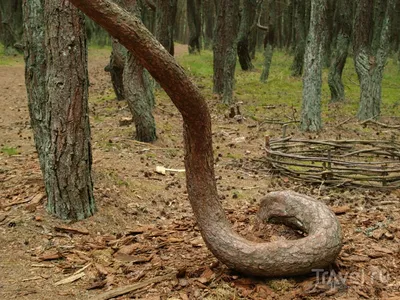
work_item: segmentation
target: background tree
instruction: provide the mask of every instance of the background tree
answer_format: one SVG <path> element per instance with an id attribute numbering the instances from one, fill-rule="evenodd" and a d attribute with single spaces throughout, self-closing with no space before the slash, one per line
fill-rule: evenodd
<path id="1" fill-rule="evenodd" d="M 155 30 L 156 36 L 159 41 L 170 54 L 174 56 L 174 28 L 177 9 L 177 0 L 156 0 L 156 28 Z"/>
<path id="2" fill-rule="evenodd" d="M 250 54 L 249 49 L 249 39 L 253 25 L 256 21 L 256 16 L 257 8 L 259 4 L 260 0 L 242 0 L 241 16 L 240 21 L 240 25 L 237 40 L 237 51 L 240 63 L 242 70 L 253 70 L 254 68 Z"/>
<path id="3" fill-rule="evenodd" d="M 200 53 L 201 49 L 201 31 L 202 33 L 201 24 L 201 0 L 187 0 L 187 18 L 189 33 L 189 37 L 188 48 L 190 54 L 196 53 Z"/>
<path id="4" fill-rule="evenodd" d="M 215 3 L 217 3 L 213 0 L 203 0 L 202 3 L 202 26 L 203 34 L 204 46 L 207 50 L 211 48 L 213 43 L 214 31 L 216 15 L 216 10 Z"/>
<path id="5" fill-rule="evenodd" d="M 86 40 L 83 16 L 70 2 L 46 0 L 24 0 L 26 39 L 25 59 L 26 63 L 26 80 L 31 118 L 31 122 L 44 180 L 47 196 L 47 210 L 54 215 L 62 219 L 79 220 L 93 215 L 96 209 L 93 194 L 93 188 L 91 176 L 91 156 L 90 133 L 88 111 L 88 85 Z"/>
<path id="6" fill-rule="evenodd" d="M 311 4 L 311 12 L 309 34 L 308 32 L 305 55 L 305 70 L 303 78 L 303 91 L 301 117 L 301 123 L 300 128 L 304 131 L 318 131 L 322 128 L 321 111 L 321 98 L 322 76 L 322 61 L 325 30 L 325 16 L 327 0 L 314 0 Z"/>
<path id="7" fill-rule="evenodd" d="M 20 49 L 22 48 L 21 44 L 23 27 L 22 4 L 22 0 L 0 0 L 0 11 L 1 29 L 0 42 L 5 46 L 6 53 L 10 53 L 17 48 Z"/>
<path id="8" fill-rule="evenodd" d="M 295 21 L 294 25 L 295 25 L 294 29 L 295 33 L 295 52 L 293 62 L 291 68 L 292 72 L 292 76 L 301 76 L 303 72 L 304 58 L 305 51 L 306 45 L 307 32 L 308 32 L 309 15 L 307 12 L 311 6 L 310 4 L 310 0 L 294 0 Z"/>
<path id="9" fill-rule="evenodd" d="M 216 7 L 217 11 L 217 20 L 213 48 L 214 55 L 213 60 L 214 75 L 213 78 L 213 92 L 222 96 L 223 102 L 225 104 L 233 104 L 233 97 L 234 79 L 236 63 L 236 57 L 237 53 L 236 48 L 237 45 L 236 40 L 238 31 L 239 17 L 239 0 L 221 0 Z"/>
<path id="10" fill-rule="evenodd" d="M 342 80 L 342 75 L 348 54 L 348 50 L 351 42 L 352 26 L 353 15 L 352 10 L 353 5 L 349 5 L 348 1 L 341 0 L 337 0 L 334 17 L 334 26 L 330 29 L 333 31 L 331 35 L 334 42 L 333 46 L 333 50 L 330 67 L 328 78 L 328 82 L 331 94 L 330 102 L 344 101 L 345 97 L 344 86 Z"/>
<path id="11" fill-rule="evenodd" d="M 105 67 L 105 71 L 110 73 L 113 87 L 115 93 L 118 100 L 124 100 L 125 98 L 124 94 L 123 75 L 125 63 L 127 52 L 126 50 L 117 40 L 113 39 L 112 44 L 112 51 L 110 56 L 110 60 L 109 64 Z"/>
<path id="12" fill-rule="evenodd" d="M 264 83 L 267 82 L 269 75 L 270 68 L 272 60 L 274 47 L 274 24 L 272 20 L 274 13 L 273 7 L 272 5 L 268 5 L 268 22 L 269 26 L 262 26 L 260 23 L 260 17 L 258 21 L 257 27 L 265 32 L 264 43 L 264 61 L 262 73 L 260 77 L 260 81 Z M 272 2 L 273 1 L 269 0 L 267 4 L 271 4 Z"/>
<path id="13" fill-rule="evenodd" d="M 372 118 L 377 118 L 380 114 L 382 81 L 384 68 L 386 63 L 390 47 L 389 46 L 390 25 L 389 12 L 394 9 L 394 0 L 375 0 L 365 1 L 357 0 L 356 16 L 354 24 L 354 36 L 353 47 L 355 68 L 360 82 L 360 103 L 357 115 L 359 120 L 364 120 Z"/>
<path id="14" fill-rule="evenodd" d="M 153 81 L 151 77 L 134 56 L 129 52 L 127 52 L 123 74 L 124 90 L 124 95 L 132 114 L 134 123 L 135 123 L 136 133 L 135 139 L 142 142 L 154 142 L 157 138 L 155 121 L 152 113 L 155 103 L 153 91 Z M 140 19 L 143 17 L 141 13 L 144 9 L 142 0 L 123 0 L 122 3 L 123 7 Z"/>

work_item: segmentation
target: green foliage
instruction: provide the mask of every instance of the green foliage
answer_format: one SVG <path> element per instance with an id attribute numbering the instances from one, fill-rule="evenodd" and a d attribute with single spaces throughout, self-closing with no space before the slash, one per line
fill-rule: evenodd
<path id="1" fill-rule="evenodd" d="M 18 155 L 19 153 L 17 149 L 13 147 L 11 147 L 5 146 L 1 148 L 1 152 L 6 155 L 10 156 L 14 155 Z"/>
<path id="2" fill-rule="evenodd" d="M 261 121 L 266 118 L 273 118 L 283 120 L 288 120 L 287 116 L 299 119 L 302 99 L 302 79 L 291 76 L 290 67 L 293 57 L 287 53 L 275 51 L 273 58 L 268 83 L 261 83 L 259 79 L 262 69 L 263 59 L 262 54 L 258 53 L 254 61 L 255 71 L 251 72 L 242 71 L 237 64 L 236 77 L 235 96 L 237 101 L 244 101 L 243 112 L 246 117 Z M 360 89 L 358 79 L 354 67 L 353 59 L 349 58 L 344 69 L 343 79 L 345 87 L 346 101 L 339 105 L 329 106 L 330 92 L 327 81 L 328 75 L 328 69 L 323 69 L 322 106 L 322 116 L 324 122 L 339 121 L 352 116 L 356 116 L 359 102 Z M 204 51 L 199 55 L 185 55 L 178 58 L 183 67 L 194 77 L 196 82 L 203 89 L 203 93 L 209 101 L 212 97 L 212 88 L 213 60 L 211 51 Z M 396 64 L 393 59 L 389 59 L 384 73 L 382 93 L 382 116 L 400 116 L 400 102 L 399 89 L 400 75 Z M 286 115 L 277 115 L 273 110 L 279 107 L 286 111 Z"/>

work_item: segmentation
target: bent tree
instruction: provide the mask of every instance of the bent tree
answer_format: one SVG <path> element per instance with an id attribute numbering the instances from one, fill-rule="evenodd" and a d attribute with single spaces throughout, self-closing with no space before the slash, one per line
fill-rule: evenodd
<path id="1" fill-rule="evenodd" d="M 52 214 L 62 219 L 79 220 L 93 215 L 96 209 L 93 194 L 93 188 L 91 174 L 91 166 L 92 162 L 88 110 L 88 92 L 87 51 L 83 15 L 70 3 L 66 1 L 38 0 L 24 0 L 25 52 L 26 69 L 25 73 L 31 122 L 47 195 L 47 210 Z"/>
<path id="2" fill-rule="evenodd" d="M 173 58 L 140 22 L 109 0 L 70 0 L 79 8 L 116 38 L 130 51 L 161 85 L 181 113 L 184 121 L 185 158 L 186 176 L 189 199 L 204 240 L 214 255 L 229 267 L 247 274 L 265 276 L 287 276 L 308 273 L 313 269 L 326 267 L 335 259 L 341 248 L 341 236 L 340 225 L 334 214 L 323 204 L 305 196 L 291 192 L 278 192 L 269 194 L 261 203 L 260 217 L 265 220 L 274 219 L 307 232 L 307 237 L 293 241 L 279 241 L 268 243 L 250 242 L 233 231 L 219 200 L 216 187 L 212 146 L 211 117 L 205 100 L 199 90 Z"/>

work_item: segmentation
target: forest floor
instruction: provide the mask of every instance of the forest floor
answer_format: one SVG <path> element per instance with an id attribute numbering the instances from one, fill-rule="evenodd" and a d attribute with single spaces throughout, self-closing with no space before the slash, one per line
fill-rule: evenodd
<path id="1" fill-rule="evenodd" d="M 227 109 L 221 106 L 211 91 L 210 66 L 204 71 L 204 60 L 186 55 L 186 46 L 177 45 L 178 57 L 207 97 L 212 112 L 216 177 L 221 200 L 233 227 L 241 234 L 250 238 L 269 240 L 295 238 L 293 231 L 283 226 L 261 224 L 256 215 L 259 199 L 269 191 L 289 189 L 309 195 L 325 203 L 338 213 L 344 236 L 343 250 L 329 273 L 287 278 L 251 278 L 235 273 L 218 262 L 203 243 L 187 198 L 184 173 L 167 172 L 166 176 L 155 172 L 157 165 L 183 170 L 182 118 L 163 91 L 156 90 L 157 104 L 155 112 L 159 140 L 151 145 L 133 141 L 133 126 L 121 126 L 120 121 L 131 117 L 125 101 L 116 101 L 111 87 L 109 75 L 103 71 L 109 57 L 109 49 L 91 49 L 89 56 L 90 96 L 90 111 L 93 153 L 93 177 L 98 211 L 92 218 L 76 223 L 66 223 L 47 214 L 44 207 L 46 197 L 29 122 L 22 57 L 0 59 L 0 103 L 3 111 L 0 120 L 0 299 L 107 299 L 95 297 L 105 292 L 137 283 L 144 283 L 117 299 L 321 299 L 400 299 L 400 190 L 382 191 L 315 186 L 276 175 L 251 162 L 266 155 L 263 147 L 265 132 L 272 132 L 279 136 L 283 126 L 259 120 L 298 118 L 299 106 L 290 104 L 290 96 L 300 103 L 301 90 L 292 91 L 291 84 L 301 85 L 301 80 L 271 70 L 270 88 L 280 79 L 289 90 L 279 87 L 269 91 L 258 83 L 246 83 L 247 77 L 259 78 L 260 69 L 250 73 L 239 71 L 236 96 L 241 105 L 242 119 L 229 118 Z M 288 125 L 288 134 L 309 139 L 347 138 L 352 139 L 388 138 L 399 135 L 398 129 L 382 128 L 377 125 L 365 126 L 350 118 L 353 112 L 349 107 L 330 106 L 323 115 L 326 120 L 324 130 L 317 135 L 300 133 L 295 125 Z M 399 119 L 386 109 L 382 122 L 399 125 Z M 269 98 L 272 93 L 283 99 L 280 103 Z M 74 282 L 61 282 L 73 276 Z M 288 59 L 277 55 L 278 62 Z M 203 58 L 210 61 L 210 55 L 205 53 Z"/>

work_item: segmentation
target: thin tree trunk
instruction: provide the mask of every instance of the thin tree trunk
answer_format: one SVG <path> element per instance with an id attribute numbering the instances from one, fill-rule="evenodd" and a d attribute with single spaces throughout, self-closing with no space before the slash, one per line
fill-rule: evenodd
<path id="1" fill-rule="evenodd" d="M 263 83 L 265 83 L 268 81 L 269 73 L 273 55 L 273 45 L 269 44 L 267 44 L 264 50 L 264 62 L 263 69 L 262 73 L 260 77 L 260 81 Z"/>
<path id="2" fill-rule="evenodd" d="M 204 46 L 206 49 L 210 49 L 212 47 L 213 43 L 215 19 L 215 9 L 214 0 L 203 0 L 203 14 L 204 42 Z"/>
<path id="3" fill-rule="evenodd" d="M 0 19 L 2 23 L 1 27 L 2 27 L 1 43 L 3 44 L 6 51 L 6 53 L 12 53 L 12 49 L 21 48 L 20 44 L 22 39 L 23 27 L 22 4 L 22 0 L 0 0 L 0 11 L 1 17 Z"/>
<path id="4" fill-rule="evenodd" d="M 177 0 L 157 0 L 156 5 L 156 36 L 159 41 L 170 54 L 174 56 L 174 27 L 177 9 Z"/>
<path id="5" fill-rule="evenodd" d="M 103 26 L 133 53 L 165 90 L 181 113 L 184 121 L 185 163 L 189 198 L 200 230 L 207 246 L 227 266 L 246 274 L 262 276 L 289 276 L 309 273 L 313 269 L 325 268 L 334 261 L 341 249 L 341 233 L 339 221 L 326 205 L 309 197 L 300 195 L 289 191 L 272 193 L 262 201 L 260 216 L 263 220 L 271 218 L 286 218 L 286 223 L 297 228 L 302 227 L 309 236 L 295 241 L 280 241 L 269 243 L 256 243 L 245 239 L 233 231 L 218 197 L 215 179 L 212 144 L 211 118 L 205 99 L 183 70 L 167 52 L 160 48 L 155 40 L 136 18 L 130 18 L 128 14 L 107 0 L 70 0 Z M 116 21 L 125 19 L 123 23 Z"/>
<path id="6" fill-rule="evenodd" d="M 124 93 L 123 76 L 125 61 L 127 53 L 126 49 L 117 41 L 113 39 L 112 44 L 112 51 L 110 56 L 110 60 L 109 64 L 105 67 L 105 71 L 110 72 L 113 88 L 117 98 L 117 100 L 124 100 Z"/>
<path id="7" fill-rule="evenodd" d="M 304 131 L 318 131 L 322 129 L 321 110 L 321 98 L 322 76 L 322 60 L 324 40 L 323 40 L 325 29 L 325 18 L 326 0 L 312 0 L 311 12 L 310 27 L 307 39 L 307 45 L 305 55 L 305 70 L 303 80 L 303 92 L 301 118 L 301 123 L 300 128 Z"/>
<path id="8" fill-rule="evenodd" d="M 337 29 L 333 34 L 335 42 L 335 49 L 332 56 L 328 78 L 328 82 L 331 93 L 331 97 L 330 102 L 339 102 L 345 100 L 344 86 L 342 80 L 342 75 L 348 54 L 348 50 L 351 40 L 353 15 L 352 10 L 352 6 L 349 7 L 348 2 L 343 0 L 338 0 L 337 2 L 335 22 Z"/>
<path id="9" fill-rule="evenodd" d="M 296 37 L 296 43 L 294 59 L 291 68 L 292 72 L 291 75 L 297 77 L 301 76 L 303 72 L 304 58 L 306 43 L 307 34 L 306 27 L 306 2 L 308 1 L 302 0 L 294 0 L 295 4 L 295 15 Z"/>
<path id="10" fill-rule="evenodd" d="M 188 44 L 189 54 L 200 53 L 201 49 L 201 1 L 197 0 L 187 0 L 187 19 L 189 31 L 189 42 Z"/>
<path id="11" fill-rule="evenodd" d="M 236 48 L 237 45 L 236 40 L 238 30 L 239 12 L 239 0 L 221 0 L 217 8 L 217 22 L 214 40 L 214 65 L 214 75 L 213 79 L 214 93 L 220 94 L 222 97 L 223 103 L 228 105 L 233 103 L 233 91 L 236 62 L 236 57 L 237 53 Z"/>
<path id="12" fill-rule="evenodd" d="M 239 60 L 242 70 L 246 71 L 250 71 L 254 69 L 251 59 L 249 48 L 249 37 L 251 32 L 252 26 L 255 21 L 256 17 L 257 5 L 257 0 L 243 0 L 243 4 L 238 35 L 237 42 L 237 51 Z"/>
<path id="13" fill-rule="evenodd" d="M 93 188 L 91 176 L 91 156 L 90 133 L 88 110 L 88 92 L 87 51 L 83 15 L 68 2 L 56 2 L 49 0 L 42 1 L 36 0 L 26 0 L 25 9 L 26 49 L 25 53 L 26 67 L 26 79 L 32 127 L 34 131 L 36 145 L 44 178 L 47 196 L 47 210 L 52 214 L 62 219 L 79 220 L 92 216 L 96 209 L 93 194 Z"/>

